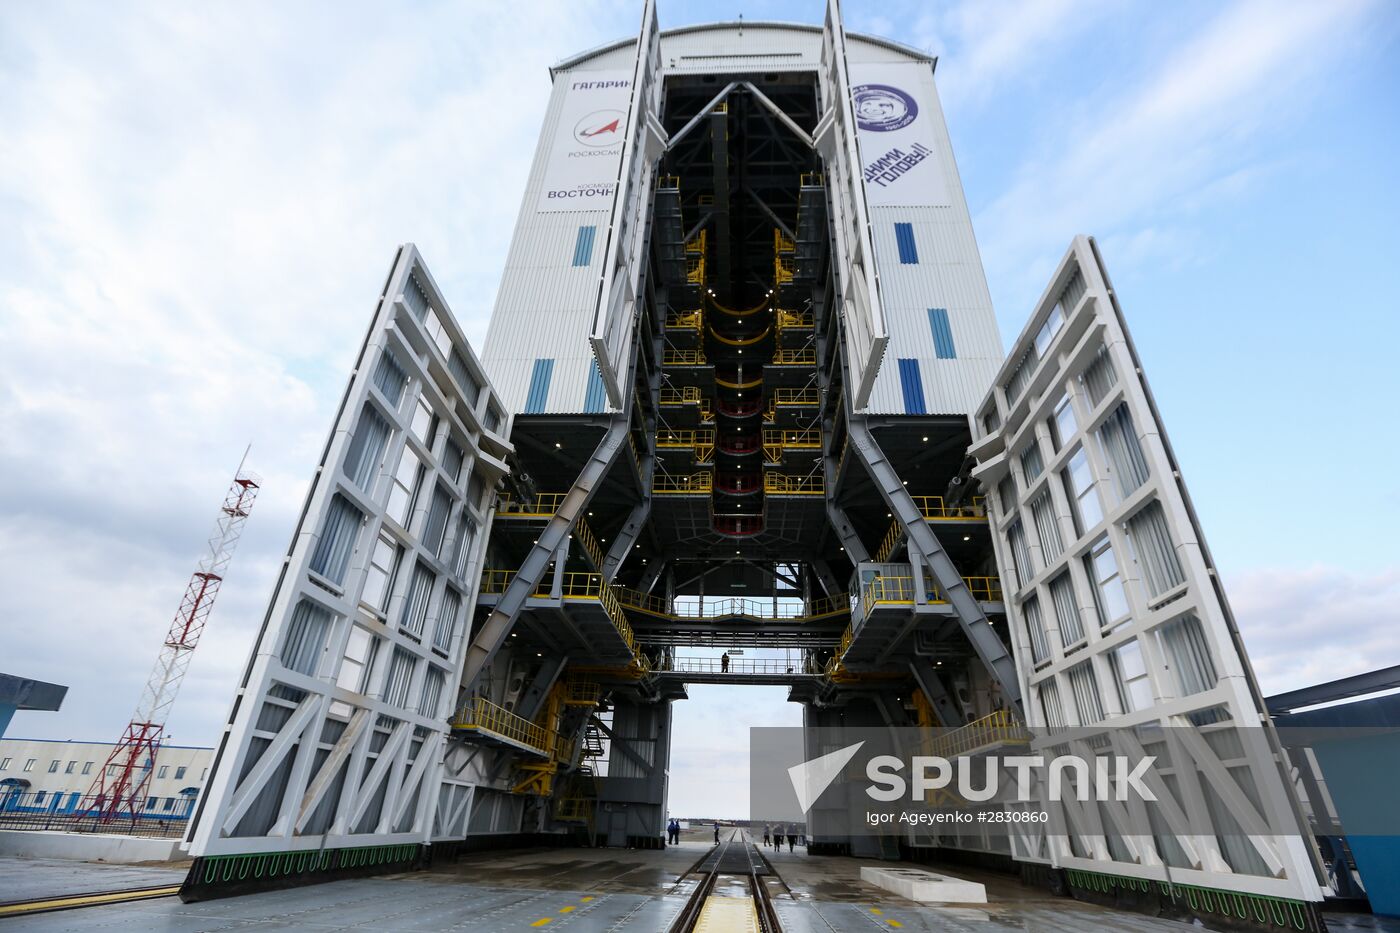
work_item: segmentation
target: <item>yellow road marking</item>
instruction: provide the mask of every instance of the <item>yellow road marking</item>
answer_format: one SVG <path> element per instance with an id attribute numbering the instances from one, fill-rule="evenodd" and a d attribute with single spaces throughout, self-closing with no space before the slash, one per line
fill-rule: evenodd
<path id="1" fill-rule="evenodd" d="M 560 909 L 559 913 L 567 913 L 572 911 L 576 908 L 573 906 L 566 906 L 561 908 Z"/>
<path id="2" fill-rule="evenodd" d="M 594 899 L 592 896 L 585 896 L 581 898 L 581 902 L 588 902 Z"/>
<path id="3" fill-rule="evenodd" d="M 180 885 L 164 887 L 69 896 L 0 906 L 0 917 L 17 916 L 31 913 L 126 902 L 136 900 L 170 896 L 178 893 Z"/>
<path id="4" fill-rule="evenodd" d="M 893 919 L 887 921 L 891 927 L 897 928 L 902 927 L 902 923 Z"/>
<path id="5" fill-rule="evenodd" d="M 553 918 L 549 917 L 539 919 L 531 924 L 532 927 L 541 927 L 551 922 Z"/>
<path id="6" fill-rule="evenodd" d="M 870 909 L 873 914 L 877 915 L 881 915 L 882 911 L 878 908 L 871 907 Z"/>

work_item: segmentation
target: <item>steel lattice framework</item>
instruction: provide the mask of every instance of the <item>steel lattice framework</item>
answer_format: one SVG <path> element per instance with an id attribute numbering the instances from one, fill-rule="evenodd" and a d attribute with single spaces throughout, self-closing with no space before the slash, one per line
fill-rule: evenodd
<path id="1" fill-rule="evenodd" d="M 260 479 L 240 466 L 221 504 L 214 534 L 209 538 L 207 549 L 190 579 L 177 612 L 165 638 L 134 715 L 92 785 L 89 795 L 95 798 L 98 822 L 108 823 L 123 815 L 134 819 L 140 815 L 154 769 L 168 713 L 177 696 L 194 651 L 197 646 L 260 487 Z"/>

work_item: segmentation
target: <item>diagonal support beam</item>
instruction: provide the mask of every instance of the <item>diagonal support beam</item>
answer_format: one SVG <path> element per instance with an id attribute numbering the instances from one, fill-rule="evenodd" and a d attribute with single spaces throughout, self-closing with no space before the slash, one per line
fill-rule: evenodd
<path id="1" fill-rule="evenodd" d="M 627 556 L 645 527 L 650 511 L 650 497 L 648 497 L 634 507 L 622 527 L 616 534 L 613 542 L 604 558 L 603 565 L 600 569 L 605 583 L 612 584 Z"/>
<path id="2" fill-rule="evenodd" d="M 790 239 L 795 241 L 796 236 L 788 226 L 767 204 L 752 188 L 746 186 L 744 190 L 770 220 Z"/>
<path id="3" fill-rule="evenodd" d="M 669 152 L 704 120 L 715 106 L 724 101 L 731 92 L 738 86 L 738 82 L 731 82 L 717 94 L 686 124 L 675 134 L 671 136 L 665 147 L 665 151 Z"/>
<path id="4" fill-rule="evenodd" d="M 922 557 L 955 612 L 961 627 L 989 673 L 998 681 L 1003 692 L 1020 712 L 1022 707 L 1020 682 L 1014 661 L 977 601 L 968 588 L 960 572 L 923 516 L 898 474 L 880 447 L 863 416 L 850 414 L 847 420 L 850 439 L 891 512 L 904 528 L 912 560 Z"/>
<path id="5" fill-rule="evenodd" d="M 484 670 L 505 642 L 516 617 L 531 594 L 535 592 L 558 548 L 565 542 L 577 519 L 584 511 L 626 440 L 628 430 L 626 414 L 613 417 L 602 439 L 557 510 L 541 533 L 499 601 L 486 620 L 468 648 L 460 680 L 468 694 L 473 691 Z"/>
<path id="6" fill-rule="evenodd" d="M 568 661 L 567 654 L 545 658 L 528 687 L 522 694 L 514 712 L 525 719 L 533 721 L 538 713 L 543 702 L 563 671 Z"/>
<path id="7" fill-rule="evenodd" d="M 655 763 L 650 763 L 630 746 L 628 739 L 617 736 L 613 730 L 595 717 L 592 721 L 594 725 L 608 737 L 615 748 L 621 751 L 644 771 L 649 774 L 656 767 Z"/>
<path id="8" fill-rule="evenodd" d="M 928 699 L 939 717 L 944 728 L 956 728 L 965 724 L 967 720 L 961 706 L 953 695 L 949 693 L 934 665 L 925 658 L 917 658 L 909 662 L 909 669 L 919 687 Z"/>
<path id="9" fill-rule="evenodd" d="M 750 82 L 744 81 L 742 85 L 759 103 L 767 109 L 805 145 L 810 149 L 816 149 L 816 144 L 813 138 L 785 113 L 782 109 Z"/>
<path id="10" fill-rule="evenodd" d="M 849 559 L 855 564 L 870 560 L 870 556 L 863 543 L 855 531 L 844 509 L 829 499 L 827 503 L 827 510 L 830 521 L 841 540 Z"/>

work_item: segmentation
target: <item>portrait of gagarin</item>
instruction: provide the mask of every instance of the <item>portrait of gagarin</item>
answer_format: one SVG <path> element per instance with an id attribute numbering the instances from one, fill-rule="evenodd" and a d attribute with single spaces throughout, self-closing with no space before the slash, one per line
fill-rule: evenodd
<path id="1" fill-rule="evenodd" d="M 853 88 L 853 94 L 857 123 L 863 130 L 886 131 L 899 129 L 911 123 L 917 114 L 917 106 L 910 96 L 896 88 L 885 85 L 869 84 Z"/>

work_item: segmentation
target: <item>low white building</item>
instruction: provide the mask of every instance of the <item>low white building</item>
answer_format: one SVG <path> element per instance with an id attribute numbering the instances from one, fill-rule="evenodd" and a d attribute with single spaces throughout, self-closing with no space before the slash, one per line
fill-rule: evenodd
<path id="1" fill-rule="evenodd" d="M 71 813 L 81 808 L 101 769 L 113 751 L 114 743 L 11 738 L 0 739 L 0 812 L 42 812 Z M 152 816 L 184 818 L 188 816 L 208 774 L 213 748 L 166 745 L 159 750 L 150 781 L 144 813 Z"/>

